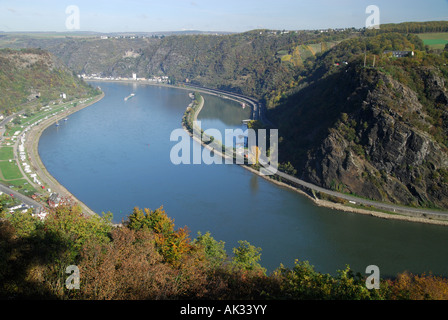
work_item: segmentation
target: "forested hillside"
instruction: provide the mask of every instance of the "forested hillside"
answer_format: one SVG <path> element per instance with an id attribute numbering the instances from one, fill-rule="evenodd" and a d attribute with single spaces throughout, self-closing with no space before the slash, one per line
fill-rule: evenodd
<path id="1" fill-rule="evenodd" d="M 0 111 L 8 114 L 14 111 L 18 111 L 22 104 L 29 102 L 44 105 L 51 101 L 59 99 L 62 93 L 65 93 L 67 98 L 72 99 L 85 96 L 90 93 L 93 89 L 83 81 L 76 76 L 52 55 L 48 52 L 38 49 L 24 49 L 20 50 L 2 49 L 0 53 Z"/>
<path id="2" fill-rule="evenodd" d="M 419 33 L 442 32 L 448 32 L 448 25 L 446 21 L 430 21 L 426 22 L 407 22 L 396 24 L 382 24 L 379 32 L 395 32 L 407 34 L 410 33 Z"/>
<path id="3" fill-rule="evenodd" d="M 129 77 L 135 72 L 139 77 L 168 76 L 172 82 L 185 82 L 242 93 L 259 99 L 269 110 L 268 118 L 280 129 L 280 159 L 282 163 L 290 163 L 296 168 L 298 177 L 325 187 L 374 199 L 409 205 L 443 208 L 448 208 L 447 125 L 447 52 L 429 49 L 415 33 L 428 32 L 444 32 L 448 27 L 448 22 L 426 22 L 383 25 L 380 30 L 310 31 L 282 31 L 256 30 L 242 34 L 170 36 L 162 38 L 108 39 L 90 38 L 23 39 L 16 44 L 32 48 L 38 46 L 50 51 L 77 74 L 97 74 L 102 76 Z M 408 57 L 393 57 L 392 50 L 414 52 Z"/>
<path id="4" fill-rule="evenodd" d="M 172 36 L 161 39 L 86 39 L 28 40 L 25 46 L 46 48 L 63 61 L 40 49 L 0 50 L 0 103 L 3 110 L 11 111 L 21 103 L 31 100 L 41 103 L 56 99 L 63 91 L 68 97 L 86 94 L 93 90 L 62 65 L 66 63 L 75 73 L 96 73 L 105 76 L 129 76 L 135 71 L 142 77 L 165 74 L 175 81 L 185 81 L 239 92 L 259 98 L 270 107 L 268 117 L 278 126 L 280 137 L 279 156 L 282 163 L 291 162 L 299 177 L 325 187 L 374 199 L 409 205 L 448 208 L 448 66 L 448 52 L 429 51 L 417 36 L 410 34 L 406 25 L 387 27 L 381 31 L 309 32 L 290 33 L 259 30 L 243 34 L 220 36 Z M 67 201 L 50 210 L 44 221 L 30 213 L 11 214 L 6 208 L 9 196 L 0 196 L 0 299 L 228 299 L 348 299 L 447 299 L 448 280 L 431 275 L 398 274 L 395 279 L 382 279 L 380 290 L 367 290 L 364 275 L 355 274 L 349 268 L 339 271 L 336 276 L 318 273 L 307 261 L 297 261 L 292 269 L 280 266 L 269 276 L 260 264 L 261 250 L 244 241 L 227 253 L 224 242 L 215 239 L 209 233 L 192 236 L 186 228 L 177 228 L 162 208 L 154 210 L 134 208 L 120 227 L 112 225 L 111 214 L 88 217 L 82 215 L 80 207 Z M 71 265 L 79 267 L 81 274 L 79 290 L 67 290 L 65 268 Z M 396 58 L 390 50 L 410 51 L 409 56 Z M 407 27 L 422 28 L 429 25 L 419 24 Z"/>
<path id="5" fill-rule="evenodd" d="M 283 93 L 297 84 L 299 70 L 310 63 L 315 57 L 343 40 L 358 35 L 356 31 L 351 29 L 346 31 L 331 31 L 324 33 L 317 31 L 288 32 L 264 30 L 257 30 L 240 34 L 222 35 L 197 35 L 169 36 L 162 39 L 156 38 L 110 38 L 106 39 L 92 38 L 76 39 L 78 38 L 34 39 L 23 39 L 5 42 L 8 47 L 15 44 L 19 47 L 39 47 L 51 52 L 77 74 L 96 74 L 105 77 L 131 77 L 134 72 L 138 77 L 167 76 L 174 82 L 183 82 L 187 80 L 194 84 L 238 92 L 261 99 L 272 105 L 279 101 Z"/>
<path id="6" fill-rule="evenodd" d="M 161 38 L 156 37 L 116 38 L 101 39 L 97 36 L 50 37 L 34 38 L 30 36 L 4 35 L 0 47 L 21 48 L 41 48 L 51 52 L 77 74 L 96 74 L 106 77 L 131 77 L 133 73 L 137 73 L 138 77 L 169 76 L 172 81 L 183 82 L 188 79 L 191 83 L 238 92 L 260 99 L 269 107 L 277 105 L 281 99 L 286 97 L 289 90 L 297 87 L 306 75 L 306 71 L 313 67 L 315 59 L 342 41 L 371 34 L 397 32 L 403 34 L 430 32 L 443 32 L 448 30 L 448 23 L 444 21 L 434 22 L 416 22 L 382 25 L 380 30 L 362 30 L 348 29 L 344 31 L 339 30 L 311 31 L 286 31 L 256 30 L 239 34 L 219 35 L 173 35 Z"/>
<path id="7" fill-rule="evenodd" d="M 240 241 L 238 247 L 234 248 L 232 254 L 227 253 L 224 242 L 215 240 L 210 233 L 199 234 L 193 239 L 186 228 L 177 228 L 162 208 L 154 210 L 134 208 L 122 228 L 110 225 L 112 215 L 85 217 L 78 206 L 67 203 L 51 210 L 44 222 L 28 213 L 11 215 L 6 210 L 0 212 L 0 299 L 79 300 L 241 300 L 379 300 L 383 299 L 398 300 L 447 299 L 447 280 L 433 275 L 414 275 L 407 273 L 398 274 L 396 279 L 381 279 L 379 291 L 366 289 L 366 277 L 347 268 L 338 272 L 336 276 L 319 273 L 307 261 L 297 261 L 293 268 L 280 267 L 270 275 L 258 264 L 262 250 L 245 241 Z M 66 287 L 75 283 L 65 271 L 68 266 L 78 266 L 80 274 L 79 289 Z M 0 207 L 8 198 L 4 195 L 0 200 Z"/>
<path id="8" fill-rule="evenodd" d="M 426 50 L 418 36 L 396 33 L 368 32 L 365 36 L 345 41 L 317 58 L 314 65 L 305 72 L 302 83 L 284 102 L 268 115 L 279 126 L 281 141 L 279 154 L 282 162 L 290 161 L 297 170 L 299 176 L 324 187 L 377 200 L 417 206 L 448 208 L 448 96 L 446 91 L 448 78 L 448 52 L 431 52 Z M 409 56 L 396 58 L 389 50 L 409 51 Z"/>

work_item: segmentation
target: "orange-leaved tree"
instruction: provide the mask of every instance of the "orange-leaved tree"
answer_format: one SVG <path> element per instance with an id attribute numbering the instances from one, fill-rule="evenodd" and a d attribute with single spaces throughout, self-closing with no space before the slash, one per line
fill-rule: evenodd
<path id="1" fill-rule="evenodd" d="M 155 243 L 160 254 L 164 257 L 165 261 L 175 266 L 179 266 L 180 263 L 185 254 L 189 253 L 193 247 L 189 235 L 189 231 L 186 227 L 175 230 L 174 220 L 168 217 L 162 206 L 156 210 L 142 209 L 135 207 L 132 214 L 129 217 L 127 227 L 133 230 L 143 230 L 147 229 L 152 230 L 155 234 Z"/>

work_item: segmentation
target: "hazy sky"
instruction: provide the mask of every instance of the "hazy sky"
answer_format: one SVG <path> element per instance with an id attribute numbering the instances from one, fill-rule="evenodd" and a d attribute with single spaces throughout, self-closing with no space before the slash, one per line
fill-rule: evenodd
<path id="1" fill-rule="evenodd" d="M 370 5 L 376 5 L 380 10 L 380 23 L 412 21 L 448 20 L 448 0 L 294 0 L 278 0 L 274 1 L 260 0 L 161 0 L 157 1 L 147 0 L 53 0 L 0 0 L 0 31 L 68 31 L 66 22 L 70 15 L 66 13 L 67 6 L 74 5 L 79 9 L 79 31 L 113 32 L 118 31 L 168 31 L 191 30 L 240 32 L 259 28 L 292 30 L 346 27 L 363 27 L 368 16 L 365 9 Z"/>

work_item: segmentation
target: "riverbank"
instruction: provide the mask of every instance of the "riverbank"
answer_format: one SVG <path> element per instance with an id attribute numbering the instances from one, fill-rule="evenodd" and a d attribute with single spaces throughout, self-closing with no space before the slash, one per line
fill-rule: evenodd
<path id="1" fill-rule="evenodd" d="M 357 205 L 355 201 L 347 201 L 350 205 L 339 203 L 317 198 L 313 192 L 313 196 L 299 188 L 295 187 L 288 183 L 273 179 L 271 176 L 262 175 L 259 171 L 245 164 L 240 164 L 241 167 L 275 184 L 289 189 L 301 194 L 314 202 L 315 205 L 335 210 L 351 213 L 361 214 L 383 219 L 391 219 L 409 222 L 413 222 L 439 225 L 444 226 L 448 226 L 448 221 L 435 218 L 435 217 L 443 215 L 435 213 L 433 217 L 430 213 L 422 213 L 420 217 L 417 213 L 405 214 L 406 208 L 396 206 L 396 210 L 403 210 L 398 212 L 389 212 L 386 210 L 377 210 L 373 207 L 367 208 L 363 208 Z M 222 158 L 227 159 L 228 157 L 220 148 L 203 142 L 199 133 L 194 134 L 188 130 L 184 123 L 181 124 L 183 128 L 191 137 L 205 148 L 212 150 Z M 193 110 L 194 114 L 192 115 L 193 121 L 196 121 L 199 114 L 203 109 L 205 102 L 203 97 L 197 108 Z M 359 203 L 362 199 L 357 200 Z"/>
<path id="2" fill-rule="evenodd" d="M 96 213 L 72 194 L 48 172 L 39 155 L 38 148 L 40 137 L 45 129 L 61 120 L 66 118 L 70 115 L 96 103 L 105 97 L 103 92 L 102 94 L 96 97 L 92 100 L 78 105 L 45 120 L 36 125 L 32 126 L 27 135 L 28 137 L 25 143 L 25 149 L 27 153 L 30 164 L 41 181 L 45 186 L 61 196 L 72 200 L 80 205 L 84 214 L 89 215 L 96 215 Z"/>
<path id="3" fill-rule="evenodd" d="M 286 183 L 273 179 L 268 176 L 261 175 L 258 171 L 251 168 L 247 166 L 242 166 L 246 169 L 256 174 L 272 183 L 282 187 L 287 188 L 296 192 L 306 197 L 312 201 L 318 206 L 340 211 L 351 213 L 361 214 L 383 219 L 391 219 L 409 222 L 414 222 L 437 225 L 448 226 L 448 221 L 436 220 L 425 218 L 407 216 L 395 213 L 388 213 L 372 210 L 353 207 L 338 203 L 333 202 L 326 200 L 314 198 L 307 193 Z"/>
<path id="4" fill-rule="evenodd" d="M 302 181 L 298 184 L 292 180 L 299 180 L 279 172 L 277 175 L 281 177 L 282 181 L 274 179 L 270 176 L 261 175 L 258 171 L 246 165 L 240 165 L 245 169 L 249 170 L 267 180 L 281 186 L 286 187 L 307 197 L 315 203 L 315 205 L 346 212 L 363 214 L 380 218 L 448 226 L 448 215 L 444 212 L 437 212 L 429 210 L 414 208 L 409 208 L 396 205 L 381 203 L 348 195 L 342 194 L 321 188 Z M 175 88 L 180 89 L 205 93 L 241 102 L 238 98 L 242 99 L 250 104 L 253 109 L 253 115 L 263 118 L 258 104 L 248 98 L 232 97 L 232 94 L 213 89 L 190 87 L 186 85 L 179 86 L 167 84 L 153 83 L 144 83 L 130 80 L 110 81 L 108 82 L 134 83 Z M 201 141 L 199 134 L 193 134 L 182 124 L 183 129 L 195 140 L 205 148 L 212 150 L 223 159 L 227 158 L 220 145 L 213 143 L 208 144 Z M 322 194 L 327 198 L 338 198 L 343 200 L 347 204 L 338 203 L 319 198 L 317 195 Z M 195 110 L 194 118 L 195 120 L 201 111 L 204 103 Z"/>

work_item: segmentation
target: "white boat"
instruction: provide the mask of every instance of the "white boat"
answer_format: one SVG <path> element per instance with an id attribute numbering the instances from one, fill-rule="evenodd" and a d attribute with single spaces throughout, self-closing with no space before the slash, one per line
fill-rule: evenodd
<path id="1" fill-rule="evenodd" d="M 133 92 L 132 94 L 124 98 L 124 101 L 126 101 L 135 96 L 135 95 Z"/>

